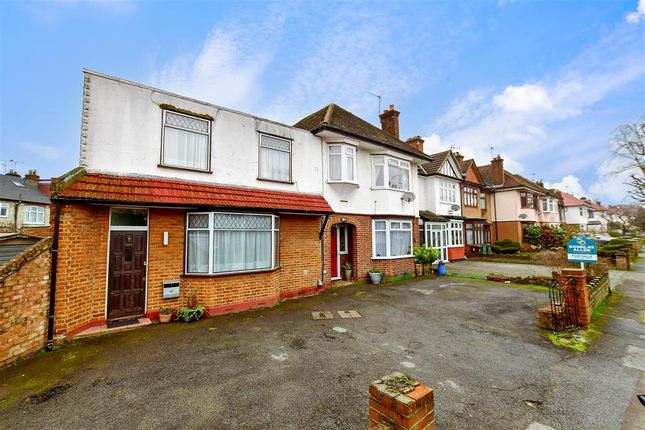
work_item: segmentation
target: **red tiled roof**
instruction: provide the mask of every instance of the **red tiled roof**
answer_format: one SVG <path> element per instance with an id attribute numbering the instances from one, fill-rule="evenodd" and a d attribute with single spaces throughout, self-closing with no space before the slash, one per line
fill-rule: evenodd
<path id="1" fill-rule="evenodd" d="M 589 206 L 584 202 L 565 192 L 562 192 L 563 205 L 566 207 L 575 206 Z"/>
<path id="2" fill-rule="evenodd" d="M 87 173 L 75 179 L 70 185 L 63 185 L 62 191 L 54 190 L 54 196 L 59 198 L 144 204 L 204 206 L 239 208 L 268 209 L 301 212 L 328 213 L 333 212 L 326 200 L 320 195 L 276 191 L 253 188 L 236 187 L 151 177 L 120 176 L 94 173 Z"/>

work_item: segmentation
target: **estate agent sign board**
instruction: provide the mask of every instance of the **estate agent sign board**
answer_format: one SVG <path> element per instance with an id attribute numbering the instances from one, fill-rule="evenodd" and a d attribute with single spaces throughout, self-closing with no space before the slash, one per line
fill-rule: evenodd
<path id="1" fill-rule="evenodd" d="M 567 244 L 567 258 L 569 262 L 592 263 L 597 263 L 597 252 L 596 243 L 587 237 L 581 236 L 574 236 Z"/>

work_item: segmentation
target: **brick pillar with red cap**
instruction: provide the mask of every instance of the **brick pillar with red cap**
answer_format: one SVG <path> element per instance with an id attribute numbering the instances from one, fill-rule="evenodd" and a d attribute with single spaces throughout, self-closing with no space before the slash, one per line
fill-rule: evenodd
<path id="1" fill-rule="evenodd" d="M 369 421 L 368 428 L 376 430 L 435 430 L 434 401 L 434 394 L 432 389 L 422 385 L 399 371 L 372 382 L 369 388 L 370 399 L 369 404 Z"/>
<path id="2" fill-rule="evenodd" d="M 575 284 L 575 289 L 577 297 L 578 317 L 578 322 L 581 327 L 588 328 L 591 322 L 591 314 L 592 312 L 589 299 L 588 289 L 586 281 L 586 273 L 584 269 L 574 268 L 566 268 L 561 270 L 561 276 L 563 285 L 568 282 L 573 281 Z M 565 295 L 565 304 L 568 301 Z"/>

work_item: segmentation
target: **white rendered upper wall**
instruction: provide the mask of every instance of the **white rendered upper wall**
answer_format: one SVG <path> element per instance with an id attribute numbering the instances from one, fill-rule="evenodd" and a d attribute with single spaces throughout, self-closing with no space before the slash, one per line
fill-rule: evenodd
<path id="1" fill-rule="evenodd" d="M 141 85 L 85 71 L 80 165 L 88 170 L 125 175 L 146 175 L 186 180 L 296 192 L 322 194 L 322 180 L 321 139 L 306 131 Z M 162 138 L 162 104 L 172 105 L 177 108 L 212 117 L 210 160 L 211 173 L 194 171 L 160 166 Z M 258 180 L 259 139 L 261 132 L 292 140 L 291 171 L 292 183 L 287 183 Z"/>

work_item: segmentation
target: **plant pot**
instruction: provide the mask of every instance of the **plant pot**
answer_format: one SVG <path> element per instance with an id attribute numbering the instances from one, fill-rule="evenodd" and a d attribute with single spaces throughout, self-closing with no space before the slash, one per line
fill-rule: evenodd
<path id="1" fill-rule="evenodd" d="M 159 314 L 159 319 L 160 323 L 167 323 L 171 320 L 172 314 L 173 313 L 168 313 L 170 314 Z"/>
<path id="2" fill-rule="evenodd" d="M 437 271 L 439 276 L 445 276 L 446 274 L 446 267 L 445 263 L 441 262 L 439 264 L 438 262 L 438 267 Z"/>
<path id="3" fill-rule="evenodd" d="M 423 265 L 419 263 L 415 263 L 415 274 L 416 276 L 420 276 L 424 274 L 423 271 Z"/>
<path id="4" fill-rule="evenodd" d="M 378 272 L 368 272 L 370 280 L 372 284 L 380 284 L 382 278 L 382 274 Z"/>
<path id="5" fill-rule="evenodd" d="M 431 273 L 431 268 L 432 268 L 431 264 L 423 264 L 423 274 L 426 275 L 430 275 Z"/>
<path id="6" fill-rule="evenodd" d="M 346 281 L 350 281 L 352 276 L 352 270 L 344 270 L 344 275 L 343 279 Z"/>

